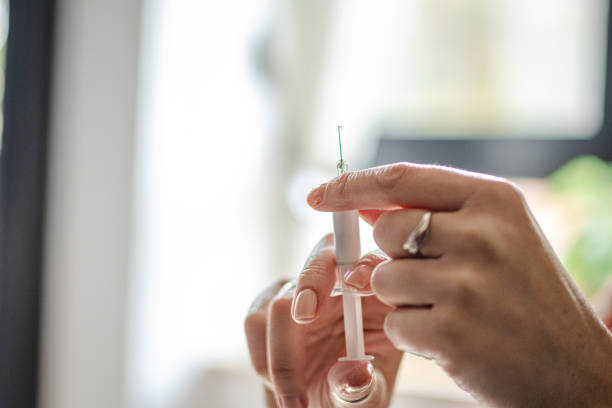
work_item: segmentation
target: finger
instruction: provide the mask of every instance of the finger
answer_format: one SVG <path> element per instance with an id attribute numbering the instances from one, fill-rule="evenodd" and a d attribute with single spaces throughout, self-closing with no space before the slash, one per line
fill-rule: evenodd
<path id="1" fill-rule="evenodd" d="M 342 211 L 354 209 L 395 209 L 403 207 L 420 208 L 442 211 L 449 211 L 461 208 L 467 199 L 485 179 L 484 175 L 433 165 L 420 165 L 409 163 L 398 163 L 392 165 L 384 166 L 358 171 L 346 173 L 318 187 L 309 194 L 307 201 L 315 209 L 321 211 Z"/>
<path id="2" fill-rule="evenodd" d="M 389 211 L 381 215 L 375 225 L 373 230 L 374 238 L 379 248 L 388 255 L 393 258 L 401 258 L 414 257 L 403 247 L 413 230 L 417 227 L 426 211 L 413 209 L 399 210 Z M 436 212 L 431 215 L 427 232 L 425 238 L 419 245 L 419 253 L 425 257 L 439 257 L 449 250 L 450 243 L 454 242 L 455 235 L 452 231 L 455 213 L 441 212 Z"/>
<path id="3" fill-rule="evenodd" d="M 374 293 L 381 301 L 391 306 L 411 306 L 432 305 L 443 299 L 453 281 L 453 275 L 448 272 L 448 262 L 436 259 L 398 259 L 379 264 L 375 269 L 371 279 L 371 286 Z"/>
<path id="4" fill-rule="evenodd" d="M 345 283 L 358 289 L 366 290 L 370 290 L 370 277 L 375 267 L 382 262 L 389 260 L 381 251 L 374 251 L 365 255 L 354 265 L 353 269 L 344 276 Z"/>
<path id="5" fill-rule="evenodd" d="M 319 241 L 308 258 L 298 279 L 296 293 L 292 306 L 292 316 L 295 321 L 303 324 L 311 322 L 317 318 L 319 312 L 324 306 L 330 296 L 336 280 L 335 269 L 336 265 L 335 252 L 332 234 L 328 234 Z"/>
<path id="6" fill-rule="evenodd" d="M 250 357 L 254 369 L 262 377 L 267 378 L 266 347 L 266 318 L 265 314 L 259 313 L 249 315 L 245 321 L 245 329 Z"/>
<path id="7" fill-rule="evenodd" d="M 264 289 L 253 301 L 249 307 L 247 314 L 247 318 L 253 314 L 258 313 L 266 313 L 269 302 L 277 295 L 279 291 L 288 280 L 284 279 L 275 282 Z"/>
<path id="8" fill-rule="evenodd" d="M 389 210 L 383 210 L 373 209 L 371 210 L 359 210 L 359 214 L 364 221 L 365 221 L 372 226 L 374 226 L 374 225 L 380 216 L 384 213 L 388 211 Z"/>
<path id="9" fill-rule="evenodd" d="M 279 406 L 290 408 L 307 406 L 304 353 L 303 352 L 303 327 L 294 321 L 291 314 L 292 293 L 281 294 L 270 303 L 268 310 L 267 329 L 267 359 L 268 371 Z"/>
<path id="10" fill-rule="evenodd" d="M 371 340 L 377 342 L 375 332 L 383 330 L 384 319 L 388 313 L 394 309 L 394 308 L 382 302 L 375 296 L 367 296 L 362 297 L 363 319 L 363 325 L 364 331 L 368 332 L 368 339 L 366 339 L 366 349 L 371 348 L 376 349 L 376 346 L 368 346 L 368 342 Z"/>
<path id="11" fill-rule="evenodd" d="M 438 343 L 435 335 L 434 322 L 434 308 L 412 307 L 403 307 L 395 310 L 388 314 L 384 323 L 384 330 L 386 335 L 396 348 L 401 350 L 426 356 L 436 357 L 438 350 Z"/>
<path id="12" fill-rule="evenodd" d="M 266 379 L 268 378 L 267 372 L 266 345 L 266 331 L 267 309 L 268 305 L 271 300 L 278 292 L 285 281 L 280 281 L 271 285 L 263 291 L 254 301 L 250 308 L 245 320 L 244 324 L 250 357 L 255 371 L 261 376 Z"/>

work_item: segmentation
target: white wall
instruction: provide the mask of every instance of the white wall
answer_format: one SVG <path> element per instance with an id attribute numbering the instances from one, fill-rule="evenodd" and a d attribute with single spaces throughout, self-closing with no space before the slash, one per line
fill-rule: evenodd
<path id="1" fill-rule="evenodd" d="M 249 364 L 242 322 L 254 295 L 269 283 L 267 269 L 263 267 L 268 236 L 262 205 L 266 181 L 262 174 L 267 167 L 270 111 L 259 88 L 252 60 L 254 35 L 259 33 L 266 16 L 266 0 L 212 2 L 193 0 L 150 0 L 144 1 L 138 137 L 136 149 L 133 276 L 130 284 L 126 390 L 126 408 L 212 407 L 238 406 L 209 381 L 212 370 L 221 366 Z M 223 398 L 226 406 L 217 402 Z"/>
<path id="2" fill-rule="evenodd" d="M 59 0 L 57 6 L 56 42 L 54 61 L 45 274 L 42 319 L 40 408 L 103 408 L 120 407 L 123 400 L 126 299 L 130 254 L 133 142 L 134 138 L 139 50 L 140 0 Z"/>

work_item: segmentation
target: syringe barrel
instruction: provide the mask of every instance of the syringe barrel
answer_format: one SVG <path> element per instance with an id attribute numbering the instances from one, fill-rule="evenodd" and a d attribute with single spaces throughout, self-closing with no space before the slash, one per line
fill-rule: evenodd
<path id="1" fill-rule="evenodd" d="M 336 259 L 337 265 L 347 265 L 351 268 L 354 263 L 358 261 L 361 255 L 361 250 L 359 230 L 359 219 L 357 209 L 351 211 L 337 212 L 333 213 L 334 232 L 336 252 Z"/>
<path id="2" fill-rule="evenodd" d="M 352 269 L 355 263 L 360 259 L 361 252 L 358 211 L 353 211 L 337 212 L 333 214 L 335 242 L 336 250 L 336 259 L 338 274 L 338 279 L 341 283 L 343 291 L 343 303 L 345 334 L 347 353 L 347 358 L 352 359 L 359 359 L 364 357 L 363 326 L 362 321 L 361 300 L 360 296 L 347 287 L 343 278 L 346 273 Z"/>

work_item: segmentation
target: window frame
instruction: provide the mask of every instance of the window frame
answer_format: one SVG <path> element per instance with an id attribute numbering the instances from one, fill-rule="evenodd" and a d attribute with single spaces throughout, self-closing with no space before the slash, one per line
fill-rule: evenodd
<path id="1" fill-rule="evenodd" d="M 0 156 L 0 365 L 0 407 L 35 407 L 37 403 L 41 288 L 47 151 L 52 46 L 55 0 L 10 0 L 9 5 L 9 29 L 7 41 L 2 148 Z"/>

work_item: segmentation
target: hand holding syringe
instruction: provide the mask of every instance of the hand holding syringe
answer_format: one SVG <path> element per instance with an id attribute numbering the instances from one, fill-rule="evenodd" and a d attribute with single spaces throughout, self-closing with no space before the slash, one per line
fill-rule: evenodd
<path id="1" fill-rule="evenodd" d="M 374 296 L 359 297 L 356 287 L 364 286 L 369 291 L 369 283 L 356 283 L 354 291 L 348 288 L 343 276 L 352 271 L 350 282 L 358 275 L 368 280 L 375 266 L 388 259 L 377 252 L 360 256 L 358 217 L 357 212 L 335 214 L 337 244 L 329 233 L 316 244 L 296 279 L 277 283 L 262 291 L 253 303 L 245 323 L 248 344 L 253 365 L 266 384 L 268 407 L 341 407 L 358 406 L 362 408 L 386 407 L 395 378 L 402 353 L 393 346 L 383 331 L 384 318 L 393 310 Z M 377 358 L 371 359 L 365 355 L 365 350 Z"/>
<path id="2" fill-rule="evenodd" d="M 247 335 L 254 365 L 267 381 L 269 393 L 274 393 L 281 407 L 388 406 L 388 393 L 378 391 L 377 384 L 393 384 L 400 359 L 397 349 L 425 354 L 435 359 L 455 381 L 479 399 L 501 406 L 529 406 L 540 400 L 544 405 L 609 406 L 609 376 L 605 375 L 611 359 L 610 329 L 595 315 L 571 281 L 533 217 L 520 190 L 504 179 L 437 166 L 402 163 L 351 173 L 322 185 L 310 192 L 306 201 L 316 210 L 332 212 L 360 209 L 359 214 L 374 227 L 377 246 L 391 257 L 388 263 L 380 259 L 363 274 L 361 267 L 368 263 L 362 257 L 348 278 L 341 275 L 358 253 L 358 249 L 340 236 L 356 236 L 353 223 L 336 216 L 336 232 L 344 310 L 343 317 L 340 299 L 330 297 L 336 277 L 336 255 L 331 237 L 327 235 L 314 249 L 296 283 L 272 288 L 258 299 L 247 321 Z M 363 287 L 357 276 L 370 277 L 376 296 L 363 297 L 364 331 L 359 328 L 359 305 L 346 287 L 347 281 Z M 374 365 L 374 383 L 341 378 L 364 362 Z M 546 372 L 554 377 L 533 379 L 531 374 L 552 361 L 544 349 L 555 353 L 558 364 Z M 567 370 L 583 372 L 583 381 L 568 381 Z M 350 402 L 360 391 L 364 384 L 366 398 Z M 367 361 L 364 348 L 376 359 Z"/>

